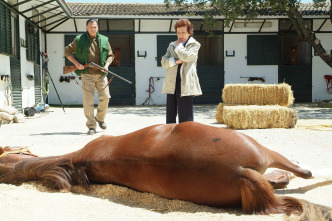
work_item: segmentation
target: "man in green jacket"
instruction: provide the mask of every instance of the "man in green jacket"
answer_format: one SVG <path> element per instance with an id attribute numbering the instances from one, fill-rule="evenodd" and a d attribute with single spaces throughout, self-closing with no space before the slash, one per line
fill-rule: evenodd
<path id="1" fill-rule="evenodd" d="M 107 37 L 99 34 L 98 31 L 98 24 L 96 19 L 89 19 L 86 23 L 86 33 L 76 36 L 73 42 L 65 48 L 65 55 L 78 69 L 75 73 L 80 76 L 82 76 L 82 81 L 83 103 L 84 113 L 87 119 L 86 125 L 88 129 L 87 135 L 92 135 L 96 133 L 96 124 L 98 123 L 100 128 L 105 130 L 107 126 L 104 120 L 107 112 L 110 96 L 107 78 L 107 72 L 94 67 L 85 68 L 84 65 L 88 63 L 93 62 L 103 67 L 108 70 L 109 65 L 113 62 L 114 56 Z M 96 116 L 94 109 L 94 93 L 96 88 L 99 100 Z"/>

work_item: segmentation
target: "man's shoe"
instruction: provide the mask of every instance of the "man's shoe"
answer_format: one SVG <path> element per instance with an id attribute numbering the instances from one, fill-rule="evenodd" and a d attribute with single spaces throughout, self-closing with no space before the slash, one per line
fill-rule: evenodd
<path id="1" fill-rule="evenodd" d="M 97 131 L 93 128 L 89 128 L 89 131 L 88 129 L 87 135 L 94 135 L 96 132 Z"/>
<path id="2" fill-rule="evenodd" d="M 105 122 L 98 121 L 95 117 L 95 119 L 98 123 L 99 127 L 104 130 L 108 127 L 107 126 Z"/>

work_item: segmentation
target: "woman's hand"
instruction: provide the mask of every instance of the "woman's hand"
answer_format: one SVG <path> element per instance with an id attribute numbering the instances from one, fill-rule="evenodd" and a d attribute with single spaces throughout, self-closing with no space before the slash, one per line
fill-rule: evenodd
<path id="1" fill-rule="evenodd" d="M 176 60 L 176 62 L 174 63 L 178 64 L 182 64 L 184 62 L 181 60 Z"/>
<path id="2" fill-rule="evenodd" d="M 178 44 L 183 43 L 185 42 L 180 39 L 179 38 L 176 42 L 176 45 L 180 45 Z"/>

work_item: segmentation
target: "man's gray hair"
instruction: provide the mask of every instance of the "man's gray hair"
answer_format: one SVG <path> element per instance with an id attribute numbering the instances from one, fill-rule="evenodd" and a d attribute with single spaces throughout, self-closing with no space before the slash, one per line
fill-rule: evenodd
<path id="1" fill-rule="evenodd" d="M 86 25 L 87 27 L 88 23 L 92 23 L 96 22 L 98 25 L 98 20 L 96 19 L 89 19 L 88 21 L 87 19 Z"/>

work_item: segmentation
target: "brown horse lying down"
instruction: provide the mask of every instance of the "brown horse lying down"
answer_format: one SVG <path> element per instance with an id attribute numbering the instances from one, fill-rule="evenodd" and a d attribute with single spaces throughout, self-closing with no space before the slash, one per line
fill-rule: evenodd
<path id="1" fill-rule="evenodd" d="M 70 190 L 72 185 L 79 185 L 86 186 L 90 183 L 109 183 L 123 185 L 144 192 L 150 192 L 166 198 L 186 200 L 196 203 L 219 207 L 242 207 L 243 212 L 265 214 L 274 213 L 297 214 L 302 213 L 305 207 L 302 200 L 284 196 L 276 196 L 270 183 L 280 187 L 287 185 L 289 178 L 286 173 L 270 174 L 265 177 L 262 175 L 269 166 L 289 171 L 300 177 L 307 179 L 312 176 L 311 172 L 294 164 L 281 155 L 264 147 L 251 138 L 237 131 L 209 126 L 193 122 L 186 122 L 180 124 L 158 125 L 152 126 L 121 136 L 112 136 L 104 135 L 90 142 L 82 149 L 62 156 L 44 157 L 36 157 L 29 154 L 15 154 L 10 147 L 0 148 L 0 183 L 18 184 L 30 180 L 39 180 L 51 183 L 57 188 Z"/>

